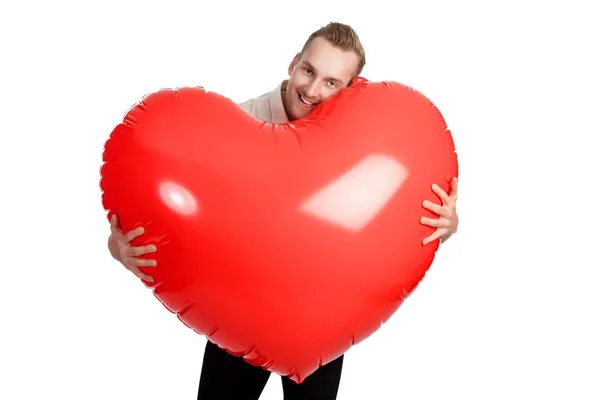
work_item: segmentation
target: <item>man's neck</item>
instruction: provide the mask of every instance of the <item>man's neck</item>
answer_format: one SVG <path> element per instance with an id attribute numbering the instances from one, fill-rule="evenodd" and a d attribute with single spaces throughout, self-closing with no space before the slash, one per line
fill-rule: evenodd
<path id="1" fill-rule="evenodd" d="M 288 118 L 289 119 L 290 119 L 289 106 L 287 100 L 287 93 L 288 80 L 283 80 L 285 81 L 282 81 L 280 93 L 281 98 L 284 108 L 284 110 Z"/>

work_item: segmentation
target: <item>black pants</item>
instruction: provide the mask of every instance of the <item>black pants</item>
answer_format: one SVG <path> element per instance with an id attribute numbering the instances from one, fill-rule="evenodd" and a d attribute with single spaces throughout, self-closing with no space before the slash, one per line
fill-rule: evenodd
<path id="1" fill-rule="evenodd" d="M 198 400 L 258 400 L 272 372 L 253 366 L 240 357 L 233 356 L 207 340 L 199 386 Z M 281 377 L 284 396 L 284 400 L 336 400 L 342 371 L 343 355 L 323 366 L 310 375 L 299 385 L 287 377 Z"/>

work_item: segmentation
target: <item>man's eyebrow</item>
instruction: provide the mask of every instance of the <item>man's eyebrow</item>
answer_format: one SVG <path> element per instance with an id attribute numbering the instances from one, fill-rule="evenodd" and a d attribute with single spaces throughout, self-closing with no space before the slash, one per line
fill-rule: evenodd
<path id="1" fill-rule="evenodd" d="M 302 61 L 303 65 L 304 64 L 311 69 L 311 70 L 316 71 L 316 69 L 310 62 L 306 61 Z M 327 80 L 335 81 L 339 83 L 343 83 L 342 82 L 340 79 L 333 77 L 327 77 Z"/>
<path id="2" fill-rule="evenodd" d="M 311 69 L 316 70 L 316 69 L 311 63 L 307 61 L 303 61 L 303 65 L 304 64 L 310 68 Z"/>

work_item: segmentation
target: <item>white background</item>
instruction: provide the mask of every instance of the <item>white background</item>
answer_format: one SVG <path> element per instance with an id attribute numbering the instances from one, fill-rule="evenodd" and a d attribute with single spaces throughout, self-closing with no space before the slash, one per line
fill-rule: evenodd
<path id="1" fill-rule="evenodd" d="M 368 52 L 364 76 L 371 80 L 396 80 L 421 90 L 440 108 L 453 133 L 459 157 L 459 232 L 440 248 L 432 269 L 417 291 L 379 331 L 347 353 L 338 399 L 600 399 L 599 263 L 598 163 L 599 109 L 598 13 L 589 2 L 510 1 L 496 2 L 399 2 L 369 1 L 352 4 L 347 1 L 286 2 L 246 1 L 72 1 L 2 2 L 0 9 L 0 156 L 2 228 L 1 261 L 0 399 L 195 399 L 205 341 L 170 314 L 135 277 L 110 257 L 106 245 L 109 229 L 101 203 L 99 172 L 104 141 L 129 107 L 147 93 L 162 87 L 202 85 L 240 102 L 271 90 L 286 76 L 288 64 L 311 32 L 332 20 L 353 25 Z M 261 399 L 282 399 L 280 379 L 273 374 Z"/>

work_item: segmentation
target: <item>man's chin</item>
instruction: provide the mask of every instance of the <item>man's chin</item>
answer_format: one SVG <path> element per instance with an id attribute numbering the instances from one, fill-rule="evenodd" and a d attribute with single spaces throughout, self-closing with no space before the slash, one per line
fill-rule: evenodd
<path id="1" fill-rule="evenodd" d="M 300 119 L 305 117 L 309 115 L 313 110 L 314 109 L 300 109 L 296 108 L 293 112 L 293 116 L 294 120 Z"/>

